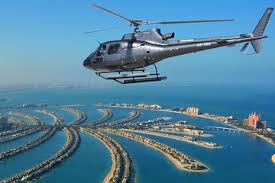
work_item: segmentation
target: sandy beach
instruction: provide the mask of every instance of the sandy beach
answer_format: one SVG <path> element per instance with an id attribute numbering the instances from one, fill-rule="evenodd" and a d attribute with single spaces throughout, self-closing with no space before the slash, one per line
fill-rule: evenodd
<path id="1" fill-rule="evenodd" d="M 274 146 L 275 146 L 275 144 L 272 139 L 256 133 L 250 133 L 255 135 L 260 138 L 261 138 L 269 143 Z"/>
<path id="2" fill-rule="evenodd" d="M 105 177 L 103 181 L 103 183 L 109 183 L 115 173 L 116 161 L 115 155 L 111 149 L 106 142 L 105 142 L 99 138 L 96 137 L 96 136 L 89 133 L 83 130 L 80 130 L 88 134 L 89 135 L 91 135 L 97 139 L 104 144 L 106 148 L 107 148 L 111 155 L 112 161 L 112 165 L 110 170 L 106 176 Z"/>
<path id="3" fill-rule="evenodd" d="M 112 161 L 112 165 L 110 170 L 106 176 L 103 181 L 103 183 L 109 183 L 115 173 L 116 161 L 115 156 L 111 149 L 110 148 L 104 141 L 100 140 L 107 148 L 111 154 Z"/>

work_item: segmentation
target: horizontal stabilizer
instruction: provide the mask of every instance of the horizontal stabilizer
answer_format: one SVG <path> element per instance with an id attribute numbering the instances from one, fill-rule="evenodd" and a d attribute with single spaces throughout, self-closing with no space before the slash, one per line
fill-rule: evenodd
<path id="1" fill-rule="evenodd" d="M 244 44 L 240 51 L 243 52 L 244 52 L 248 49 L 249 43 L 248 42 Z"/>

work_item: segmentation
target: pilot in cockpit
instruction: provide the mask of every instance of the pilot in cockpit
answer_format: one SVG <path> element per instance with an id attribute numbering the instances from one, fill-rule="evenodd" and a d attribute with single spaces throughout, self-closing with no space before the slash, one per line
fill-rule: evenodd
<path id="1" fill-rule="evenodd" d="M 102 56 L 105 52 L 107 47 L 105 46 L 107 45 L 102 45 L 99 49 L 96 55 L 97 56 Z"/>

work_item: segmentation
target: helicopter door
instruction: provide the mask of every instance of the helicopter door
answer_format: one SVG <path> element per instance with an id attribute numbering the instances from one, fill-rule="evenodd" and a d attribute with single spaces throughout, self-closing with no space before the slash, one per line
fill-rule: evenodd
<path id="1" fill-rule="evenodd" d="M 110 44 L 108 48 L 107 55 L 105 52 L 105 59 L 108 63 L 108 64 L 116 66 L 121 66 L 121 64 L 123 64 L 121 60 L 121 52 L 120 54 L 121 48 L 121 44 L 119 43 L 112 43 L 114 44 Z"/>

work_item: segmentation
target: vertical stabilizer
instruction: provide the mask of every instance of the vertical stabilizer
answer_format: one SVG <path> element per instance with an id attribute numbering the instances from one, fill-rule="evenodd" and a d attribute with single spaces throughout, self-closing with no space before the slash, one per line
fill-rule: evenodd
<path id="1" fill-rule="evenodd" d="M 267 8 L 267 9 L 259 22 L 254 30 L 252 34 L 254 35 L 252 36 L 263 36 L 264 32 L 269 21 L 273 11 L 273 8 L 271 7 L 269 8 Z M 251 41 L 251 43 L 256 53 L 260 53 L 262 49 L 262 45 L 261 40 L 254 40 L 256 41 Z"/>
<path id="2" fill-rule="evenodd" d="M 253 32 L 253 35 L 256 36 L 262 36 L 264 33 L 266 27 L 272 14 L 273 10 L 273 9 L 271 6 L 269 9 L 268 7 L 261 19 Z"/>

